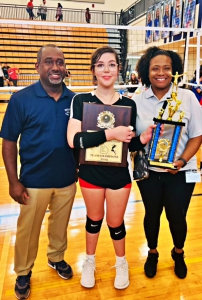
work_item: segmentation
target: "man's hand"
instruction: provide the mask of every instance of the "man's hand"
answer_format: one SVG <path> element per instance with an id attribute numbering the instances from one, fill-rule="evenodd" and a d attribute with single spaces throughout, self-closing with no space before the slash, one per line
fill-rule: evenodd
<path id="1" fill-rule="evenodd" d="M 15 183 L 13 183 L 9 185 L 9 193 L 10 195 L 14 200 L 20 204 L 25 205 L 27 204 L 27 199 L 29 199 L 29 196 L 27 191 L 25 187 L 18 181 Z"/>

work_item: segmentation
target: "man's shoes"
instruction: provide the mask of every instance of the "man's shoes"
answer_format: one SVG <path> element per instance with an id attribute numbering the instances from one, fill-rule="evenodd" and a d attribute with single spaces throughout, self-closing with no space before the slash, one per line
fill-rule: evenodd
<path id="1" fill-rule="evenodd" d="M 186 277 L 187 273 L 187 267 L 184 260 L 184 251 L 181 253 L 176 253 L 175 250 L 175 246 L 171 251 L 171 255 L 173 260 L 175 261 L 175 265 L 174 270 L 175 273 L 178 278 L 183 279 Z"/>
<path id="2" fill-rule="evenodd" d="M 71 278 L 73 276 L 73 272 L 71 266 L 69 265 L 63 260 L 59 262 L 51 262 L 49 259 L 48 261 L 48 266 L 56 270 L 58 274 L 61 278 L 66 279 L 66 280 Z"/>
<path id="3" fill-rule="evenodd" d="M 148 278 L 152 278 L 156 275 L 158 259 L 159 255 L 157 251 L 157 253 L 152 253 L 148 252 L 148 256 L 144 266 L 145 273 Z"/>
<path id="4" fill-rule="evenodd" d="M 82 274 L 80 282 L 83 287 L 90 288 L 94 287 L 95 283 L 95 278 L 94 274 L 95 270 L 95 262 L 92 261 L 88 259 L 86 259 L 82 267 Z"/>
<path id="5" fill-rule="evenodd" d="M 124 289 L 128 287 L 130 282 L 129 281 L 129 270 L 127 261 L 126 260 L 121 264 L 117 264 L 115 265 L 116 271 L 116 275 L 114 283 L 114 287 L 117 289 Z"/>
<path id="6" fill-rule="evenodd" d="M 29 297 L 30 293 L 30 279 L 32 272 L 30 271 L 28 275 L 26 275 L 18 276 L 16 280 L 15 289 L 15 294 L 18 300 L 19 299 L 27 299 Z"/>

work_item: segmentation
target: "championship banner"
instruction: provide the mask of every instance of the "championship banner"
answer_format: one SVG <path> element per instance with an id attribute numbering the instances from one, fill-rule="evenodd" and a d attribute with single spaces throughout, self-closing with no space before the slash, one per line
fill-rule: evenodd
<path id="1" fill-rule="evenodd" d="M 171 8 L 172 0 L 167 0 L 163 2 L 162 17 L 162 26 L 163 28 L 164 26 L 165 30 L 166 31 L 162 31 L 161 36 L 163 38 L 168 38 L 169 36 L 169 31 L 168 31 L 165 29 L 171 27 L 170 26 L 171 16 L 170 17 L 171 13 Z"/>
<path id="2" fill-rule="evenodd" d="M 186 28 L 194 28 L 195 11 L 196 5 L 196 0 L 185 0 L 184 12 L 183 17 L 183 27 Z"/>
<path id="3" fill-rule="evenodd" d="M 181 28 L 182 22 L 182 0 L 174 0 L 173 3 L 173 8 L 172 23 L 172 27 L 175 28 Z M 179 31 L 173 31 L 173 35 L 176 35 L 181 33 L 180 29 Z"/>
<path id="4" fill-rule="evenodd" d="M 161 27 L 161 3 L 157 3 L 159 4 L 155 5 L 154 10 L 154 27 Z M 157 41 L 160 40 L 160 32 L 159 30 L 155 30 L 153 34 L 153 41 Z"/>
<path id="5" fill-rule="evenodd" d="M 146 22 L 145 26 L 150 27 L 154 26 L 153 25 L 153 10 L 151 7 L 147 12 L 146 18 Z M 152 42 L 153 33 L 152 30 L 148 29 L 147 31 L 146 29 L 145 42 L 147 44 Z"/>

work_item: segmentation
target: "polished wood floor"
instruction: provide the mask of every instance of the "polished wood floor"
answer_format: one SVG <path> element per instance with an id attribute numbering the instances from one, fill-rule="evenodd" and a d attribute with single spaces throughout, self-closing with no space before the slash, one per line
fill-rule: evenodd
<path id="1" fill-rule="evenodd" d="M 115 290 L 113 286 L 115 271 L 112 267 L 115 263 L 114 253 L 107 226 L 104 220 L 97 249 L 96 258 L 97 263 L 96 270 L 96 286 L 92 289 L 86 289 L 80 286 L 80 277 L 82 264 L 85 257 L 85 222 L 86 212 L 79 186 L 76 196 L 72 212 L 68 230 L 68 249 L 64 257 L 72 267 L 74 271 L 74 275 L 72 279 L 66 281 L 60 278 L 55 271 L 47 266 L 46 250 L 47 240 L 47 222 L 48 212 L 47 212 L 41 229 L 40 244 L 38 254 L 33 271 L 31 282 L 31 294 L 29 299 L 48 299 L 63 300 L 67 299 L 76 300 L 110 300 L 114 299 L 133 300 L 142 300 L 146 299 L 159 300 L 202 300 L 202 224 L 201 220 L 202 210 L 202 183 L 198 183 L 194 191 L 187 218 L 188 222 L 188 233 L 185 247 L 186 261 L 188 268 L 188 276 L 183 280 L 178 279 L 175 275 L 173 269 L 173 262 L 170 255 L 170 252 L 173 246 L 167 221 L 164 213 L 162 216 L 158 250 L 160 254 L 157 274 L 155 278 L 149 279 L 144 275 L 143 267 L 148 251 L 143 229 L 143 222 L 144 210 L 142 201 L 135 182 L 134 182 L 127 209 L 125 216 L 125 221 L 127 229 L 126 246 L 126 254 L 130 270 L 130 286 L 125 290 Z M 13 291 L 16 276 L 13 270 L 13 256 L 17 219 L 19 211 L 19 206 L 8 196 L 8 184 L 1 154 L 0 155 L 0 299 L 5 300 L 15 299 L 14 290 Z M 0 152 L 1 150 L 1 139 L 0 141 Z"/>

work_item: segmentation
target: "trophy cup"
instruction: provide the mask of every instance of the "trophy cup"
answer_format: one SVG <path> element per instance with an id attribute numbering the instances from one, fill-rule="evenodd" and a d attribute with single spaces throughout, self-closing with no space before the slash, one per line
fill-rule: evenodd
<path id="1" fill-rule="evenodd" d="M 182 128 L 186 124 L 182 122 L 184 116 L 184 112 L 180 110 L 179 118 L 177 121 L 173 121 L 173 117 L 177 111 L 179 113 L 179 108 L 182 102 L 178 98 L 178 91 L 177 82 L 178 78 L 185 74 L 179 74 L 176 71 L 176 75 L 172 75 L 174 78 L 173 86 L 171 94 L 171 97 L 167 99 L 164 103 L 163 107 L 160 109 L 158 117 L 153 119 L 157 127 L 153 131 L 152 138 L 149 145 L 148 158 L 150 166 L 159 167 L 169 169 L 174 169 L 176 168 L 173 164 Z M 165 138 L 160 136 L 161 124 L 169 125 L 169 131 L 173 128 L 172 139 Z M 168 105 L 168 115 L 167 119 L 163 119 L 163 115 L 165 110 Z"/>

